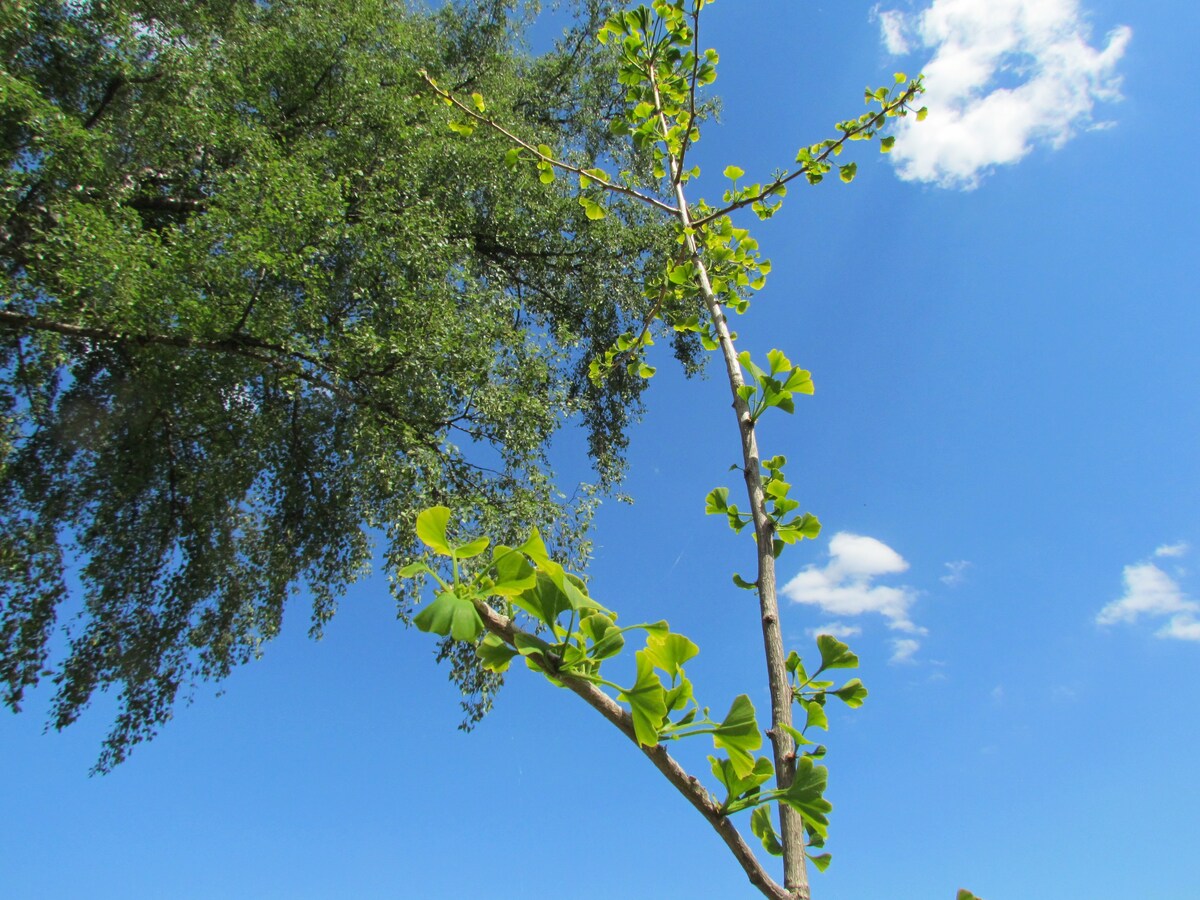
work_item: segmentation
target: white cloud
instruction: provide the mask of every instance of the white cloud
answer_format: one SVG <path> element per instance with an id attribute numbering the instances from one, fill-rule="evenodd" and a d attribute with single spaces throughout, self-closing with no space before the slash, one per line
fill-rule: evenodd
<path id="1" fill-rule="evenodd" d="M 889 661 L 894 664 L 910 662 L 920 646 L 917 640 L 909 638 L 902 638 L 892 640 L 893 650 L 893 654 Z"/>
<path id="2" fill-rule="evenodd" d="M 930 108 L 927 121 L 917 124 L 911 116 L 899 123 L 896 144 L 890 156 L 902 179 L 937 183 L 944 187 L 973 188 L 993 166 L 1016 163 L 1037 146 L 1061 147 L 1080 129 L 1094 128 L 1092 117 L 1096 102 L 1119 100 L 1120 77 L 1114 72 L 1133 34 L 1124 25 L 1110 31 L 1101 50 L 1090 46 L 1090 31 L 1077 0 L 934 0 L 922 13 L 875 12 L 885 45 L 894 53 L 903 53 L 909 46 L 906 34 L 913 34 L 933 54 L 923 68 L 928 90 L 920 102 Z"/>
<path id="3" fill-rule="evenodd" d="M 1178 615 L 1173 617 L 1167 625 L 1156 633 L 1158 637 L 1167 637 L 1185 640 L 1200 641 L 1200 621 L 1190 615 Z"/>
<path id="4" fill-rule="evenodd" d="M 1160 637 L 1200 641 L 1200 604 L 1188 598 L 1174 579 L 1152 562 L 1124 566 L 1123 575 L 1125 590 L 1124 596 L 1104 606 L 1095 618 L 1099 625 L 1134 624 L 1142 617 L 1170 619 L 1156 634 Z"/>
<path id="5" fill-rule="evenodd" d="M 813 638 L 823 634 L 827 634 L 839 639 L 860 636 L 862 632 L 862 627 L 835 621 L 815 628 L 806 629 L 806 633 Z"/>
<path id="6" fill-rule="evenodd" d="M 1181 557 L 1187 553 L 1189 546 L 1187 542 L 1181 541 L 1174 544 L 1163 545 L 1158 547 L 1154 552 L 1154 556 L 1159 557 Z"/>
<path id="7" fill-rule="evenodd" d="M 907 32 L 910 31 L 907 17 L 901 12 L 893 10 L 880 11 L 878 5 L 871 10 L 871 21 L 879 20 L 882 39 L 888 52 L 894 55 L 902 55 L 911 50 Z"/>
<path id="8" fill-rule="evenodd" d="M 948 586 L 953 587 L 958 585 L 964 582 L 966 577 L 966 571 L 971 565 L 970 561 L 962 560 L 944 563 L 944 566 L 949 570 L 947 574 L 940 577 L 940 581 Z"/>
<path id="9" fill-rule="evenodd" d="M 890 628 L 912 634 L 924 634 L 925 630 L 912 623 L 910 610 L 917 597 L 917 591 L 907 586 L 894 587 L 874 584 L 877 577 L 905 572 L 909 565 L 896 551 L 877 539 L 840 531 L 831 539 L 829 547 L 830 561 L 824 566 L 809 565 L 782 588 L 782 593 L 794 602 L 816 606 L 829 615 L 841 617 L 878 613 L 887 619 Z"/>

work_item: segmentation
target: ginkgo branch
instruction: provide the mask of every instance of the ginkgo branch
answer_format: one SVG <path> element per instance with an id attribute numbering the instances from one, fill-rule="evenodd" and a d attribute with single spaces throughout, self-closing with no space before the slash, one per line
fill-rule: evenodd
<path id="1" fill-rule="evenodd" d="M 609 180 L 594 169 L 585 169 L 544 153 L 535 145 L 521 138 L 501 124 L 461 101 L 455 96 L 439 86 L 427 72 L 422 69 L 421 76 L 441 98 L 472 119 L 497 132 L 522 149 L 534 155 L 538 160 L 559 169 L 588 179 L 607 191 L 631 197 L 669 214 L 676 215 L 678 211 L 672 206 L 644 193 Z"/>
<path id="2" fill-rule="evenodd" d="M 638 742 L 631 714 L 590 681 L 558 669 L 559 660 L 551 654 L 542 654 L 541 659 L 550 674 L 600 714 L 636 745 L 639 749 L 672 785 L 705 819 L 717 833 L 738 861 L 752 884 L 772 900 L 795 900 L 795 896 L 771 878 L 728 816 L 695 776 L 690 775 L 667 751 L 663 745 L 644 746 Z M 486 630 L 515 649 L 519 637 L 534 638 L 531 634 L 517 627 L 511 619 L 494 610 L 481 600 L 475 600 L 474 605 Z"/>

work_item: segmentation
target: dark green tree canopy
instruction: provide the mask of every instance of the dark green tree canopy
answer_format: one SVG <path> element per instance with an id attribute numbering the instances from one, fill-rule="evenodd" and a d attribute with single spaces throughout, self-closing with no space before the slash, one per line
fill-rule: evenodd
<path id="1" fill-rule="evenodd" d="M 536 522 L 563 522 L 552 542 L 566 554 L 581 554 L 590 492 L 563 501 L 547 464 L 546 445 L 558 424 L 575 416 L 585 423 L 601 489 L 619 478 L 625 427 L 639 410 L 640 379 L 618 373 L 600 389 L 587 381 L 587 361 L 644 314 L 643 273 L 660 270 L 669 239 L 631 204 L 593 223 L 567 191 L 549 192 L 532 171 L 508 171 L 497 139 L 454 140 L 418 73 L 423 68 L 460 91 L 478 91 L 531 138 L 568 149 L 581 164 L 617 151 L 600 125 L 616 103 L 613 61 L 591 38 L 604 10 L 589 2 L 554 52 L 535 58 L 520 51 L 520 4 L 490 0 L 419 12 L 396 0 L 216 0 L 212 2 L 11 0 L 0 9 L 0 681 L 11 709 L 43 678 L 56 684 L 52 725 L 72 723 L 99 689 L 119 691 L 119 714 L 98 766 L 108 768 L 167 718 L 179 692 L 198 680 L 222 678 L 278 632 L 287 597 L 302 587 L 312 596 L 314 630 L 332 615 L 340 591 L 373 563 L 375 534 L 390 567 L 412 556 L 415 513 L 434 503 L 474 512 L 474 526 L 502 540 Z M 477 718 L 496 681 L 459 654 L 453 669 Z"/>

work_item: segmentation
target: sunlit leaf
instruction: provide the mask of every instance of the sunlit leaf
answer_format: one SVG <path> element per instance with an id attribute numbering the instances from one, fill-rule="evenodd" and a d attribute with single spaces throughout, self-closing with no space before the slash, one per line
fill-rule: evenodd
<path id="1" fill-rule="evenodd" d="M 786 802 L 800 813 L 806 825 L 823 838 L 828 837 L 828 813 L 832 811 L 832 806 L 823 796 L 827 784 L 828 770 L 822 766 L 816 766 L 810 758 L 802 756 L 796 760 L 795 775 L 792 784 L 778 797 L 782 802 Z"/>
<path id="2" fill-rule="evenodd" d="M 490 543 L 490 539 L 485 536 L 475 539 L 463 545 L 452 548 L 454 557 L 458 559 L 468 559 L 476 557 L 485 551 Z"/>
<path id="3" fill-rule="evenodd" d="M 821 670 L 843 668 L 856 668 L 859 664 L 859 658 L 852 652 L 846 644 L 829 634 L 822 634 L 817 636 L 817 645 L 822 658 Z"/>
<path id="4" fill-rule="evenodd" d="M 729 489 L 725 487 L 718 487 L 710 492 L 706 498 L 705 514 L 715 514 L 724 513 L 728 507 L 727 499 L 729 493 Z"/>
<path id="5" fill-rule="evenodd" d="M 451 556 L 451 550 L 446 538 L 446 531 L 451 512 L 447 507 L 437 506 L 422 511 L 418 516 L 416 522 L 416 533 L 419 539 L 440 555 Z"/>
<path id="6" fill-rule="evenodd" d="M 632 687 L 621 691 L 617 698 L 630 704 L 635 733 L 638 743 L 648 747 L 656 745 L 659 741 L 659 730 L 667 713 L 664 688 L 654 669 L 654 664 L 646 650 L 636 652 L 636 681 Z"/>
<path id="7" fill-rule="evenodd" d="M 681 672 L 681 666 L 700 652 L 698 646 L 683 635 L 672 633 L 652 633 L 647 636 L 646 650 L 652 663 L 671 677 L 675 677 Z"/>
<path id="8" fill-rule="evenodd" d="M 713 737 L 714 745 L 728 753 L 735 772 L 740 777 L 745 777 L 753 771 L 755 763 L 752 751 L 758 750 L 762 744 L 762 734 L 758 726 L 753 705 L 748 696 L 743 694 L 735 698 L 726 717 L 714 730 Z"/>
<path id="9" fill-rule="evenodd" d="M 869 693 L 860 680 L 856 678 L 849 681 L 842 687 L 835 691 L 829 691 L 832 695 L 836 696 L 851 708 L 857 708 L 862 706 Z"/>
<path id="10" fill-rule="evenodd" d="M 823 872 L 827 870 L 831 862 L 832 858 L 831 853 L 822 853 L 820 854 L 806 854 L 808 858 L 818 870 Z"/>
<path id="11" fill-rule="evenodd" d="M 487 634 L 477 648 L 476 652 L 484 669 L 497 673 L 502 673 L 508 669 L 512 659 L 517 655 L 517 651 L 506 644 L 494 634 Z"/>
<path id="12" fill-rule="evenodd" d="M 454 638 L 459 641 L 474 641 L 483 630 L 483 622 L 471 599 L 460 596 L 453 591 L 442 591 L 437 594 L 434 600 L 413 618 L 413 623 L 420 630 Z"/>
<path id="13" fill-rule="evenodd" d="M 751 815 L 751 830 L 761 841 L 766 852 L 772 855 L 779 856 L 783 855 L 783 848 L 772 821 L 771 808 L 768 804 L 756 808 Z"/>

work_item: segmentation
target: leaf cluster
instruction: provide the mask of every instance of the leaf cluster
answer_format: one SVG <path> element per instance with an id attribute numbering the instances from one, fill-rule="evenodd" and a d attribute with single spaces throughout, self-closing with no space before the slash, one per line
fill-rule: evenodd
<path id="1" fill-rule="evenodd" d="M 418 516 L 417 534 L 434 556 L 405 565 L 397 574 L 405 579 L 429 578 L 436 585 L 433 598 L 412 620 L 419 629 L 473 645 L 482 664 L 491 671 L 505 672 L 517 657 L 557 687 L 574 678 L 612 691 L 616 699 L 628 707 L 635 739 L 644 747 L 707 734 L 724 756 L 709 756 L 713 775 L 726 791 L 718 806 L 725 815 L 779 801 L 798 808 L 814 836 L 826 835 L 829 804 L 823 799 L 826 770 L 803 761 L 792 784 L 785 789 L 760 789 L 775 773 L 769 758 L 754 755 L 763 743 L 753 704 L 745 694 L 735 698 L 725 716 L 717 721 L 698 703 L 684 666 L 700 652 L 696 644 L 670 629 L 666 621 L 619 626 L 617 614 L 590 597 L 585 582 L 552 559 L 536 529 L 517 547 L 494 546 L 488 563 L 473 566 L 489 549 L 487 537 L 453 540 L 448 533 L 451 510 L 433 506 Z M 618 684 L 604 677 L 601 666 L 624 651 L 630 632 L 644 633 L 644 646 L 634 652 L 635 670 L 631 684 Z M 508 618 L 522 614 L 537 631 L 488 629 L 480 610 L 499 602 Z M 826 644 L 819 640 L 824 669 L 850 666 L 853 655 Z M 824 703 L 826 685 L 814 681 L 798 689 L 805 702 Z M 851 703 L 849 691 L 830 692 Z M 448 564 L 449 572 L 439 571 L 438 558 Z"/>

